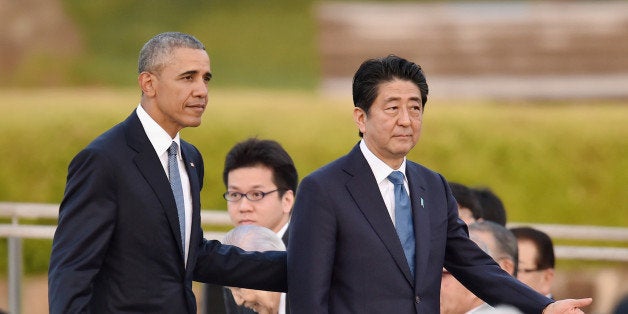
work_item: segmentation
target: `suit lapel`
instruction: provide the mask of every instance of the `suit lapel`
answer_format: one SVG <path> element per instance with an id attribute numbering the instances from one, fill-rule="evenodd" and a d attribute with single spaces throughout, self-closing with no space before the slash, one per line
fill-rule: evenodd
<path id="1" fill-rule="evenodd" d="M 178 217 L 175 200 L 166 175 L 162 165 L 141 124 L 135 110 L 125 122 L 127 126 L 127 137 L 128 145 L 135 150 L 137 154 L 134 159 L 135 164 L 152 189 L 159 200 L 164 210 L 172 232 L 180 251 L 183 257 L 183 251 L 179 229 Z"/>
<path id="2" fill-rule="evenodd" d="M 347 164 L 344 169 L 348 173 L 353 176 L 347 183 L 347 189 L 366 218 L 372 228 L 384 244 L 400 269 L 410 284 L 414 286 L 414 280 L 411 275 L 405 256 L 404 252 L 397 234 L 371 169 L 360 150 L 359 145 L 356 145 L 352 151 L 347 155 Z"/>
<path id="3" fill-rule="evenodd" d="M 424 273 L 428 264 L 430 248 L 430 236 L 431 232 L 430 227 L 429 206 L 429 200 L 426 194 L 425 182 L 421 176 L 417 165 L 407 160 L 406 167 L 406 174 L 408 178 L 413 215 L 415 239 L 415 278 L 425 278 Z"/>

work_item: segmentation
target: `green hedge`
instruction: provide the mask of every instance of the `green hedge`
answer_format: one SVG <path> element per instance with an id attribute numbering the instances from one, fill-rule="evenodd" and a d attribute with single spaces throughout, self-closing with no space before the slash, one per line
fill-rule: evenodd
<path id="1" fill-rule="evenodd" d="M 427 105 L 422 137 L 409 157 L 442 173 L 450 180 L 470 185 L 485 185 L 491 187 L 503 200 L 507 208 L 509 221 L 617 226 L 628 226 L 628 194 L 625 189 L 628 178 L 628 142 L 627 106 L 612 103 L 596 102 L 569 105 L 561 103 L 533 104 L 511 104 L 468 102 L 452 104 L 431 99 Z M 68 164 L 72 157 L 95 137 L 126 117 L 139 102 L 139 92 L 134 89 L 68 89 L 64 90 L 22 90 L 0 91 L 0 146 L 3 152 L 0 167 L 0 201 L 60 203 L 62 197 Z M 182 136 L 196 145 L 203 154 L 206 166 L 205 185 L 201 195 L 203 208 L 222 209 L 227 207 L 221 196 L 224 190 L 221 178 L 224 155 L 233 144 L 251 136 L 278 140 L 294 158 L 301 178 L 317 168 L 344 154 L 358 141 L 357 130 L 351 118 L 352 106 L 350 97 L 330 99 L 311 92 L 298 92 L 213 88 L 210 92 L 210 102 L 200 127 L 183 131 Z M 25 257 L 29 259 L 26 270 L 31 272 L 46 271 L 49 249 L 39 241 L 27 241 Z M 0 270 L 4 270 L 6 259 L 0 257 Z M 6 250 L 3 242 L 0 251 Z"/>

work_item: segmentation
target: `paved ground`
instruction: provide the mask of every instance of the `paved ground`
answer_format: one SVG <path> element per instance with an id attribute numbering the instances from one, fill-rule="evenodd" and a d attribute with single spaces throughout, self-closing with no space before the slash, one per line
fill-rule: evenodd
<path id="1" fill-rule="evenodd" d="M 628 48 L 628 1 L 606 1 L 512 2 L 419 3 L 348 3 L 326 2 L 319 5 L 316 12 L 319 27 L 318 35 L 322 77 L 321 92 L 328 94 L 349 94 L 352 75 L 363 60 L 393 53 L 416 62 L 423 66 L 430 84 L 430 97 L 437 98 L 543 99 L 614 98 L 628 99 L 628 59 L 625 54 Z"/>
<path id="2" fill-rule="evenodd" d="M 628 72 L 627 74 L 605 75 L 551 76 L 515 76 L 499 75 L 437 76 L 433 77 L 428 75 L 429 93 L 430 99 L 486 99 L 499 100 L 518 99 L 541 100 L 598 99 L 628 99 Z M 343 78 L 324 78 L 319 90 L 326 95 L 351 97 L 351 91 L 352 77 Z"/>
<path id="3" fill-rule="evenodd" d="M 558 298 L 575 298 L 592 296 L 595 304 L 586 312 L 592 314 L 609 314 L 622 295 L 628 295 L 628 286 L 624 283 L 628 281 L 628 265 L 611 268 L 589 268 L 581 270 L 557 271 L 557 281 L 554 286 L 554 295 Z M 47 299 L 47 277 L 42 275 L 24 279 L 22 293 L 22 313 L 35 314 L 48 314 Z M 6 278 L 0 278 L 0 309 L 7 310 L 8 306 L 8 297 Z M 200 285 L 195 284 L 194 291 L 196 295 L 200 295 Z"/>

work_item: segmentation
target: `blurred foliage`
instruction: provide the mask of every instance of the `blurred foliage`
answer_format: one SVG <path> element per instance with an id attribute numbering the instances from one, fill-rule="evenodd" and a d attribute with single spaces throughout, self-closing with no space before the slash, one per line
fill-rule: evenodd
<path id="1" fill-rule="evenodd" d="M 65 73 L 71 85 L 134 86 L 138 52 L 144 43 L 158 33 L 169 31 L 179 31 L 192 34 L 205 44 L 213 65 L 214 78 L 213 83 L 218 86 L 234 86 L 299 89 L 313 89 L 317 83 L 318 60 L 316 51 L 314 18 L 311 9 L 311 1 L 295 1 L 279 0 L 265 1 L 247 0 L 225 1 L 208 1 L 188 0 L 180 1 L 154 0 L 149 2 L 117 0 L 101 1 L 63 0 L 64 7 L 79 29 L 85 48 L 85 52 L 69 66 L 72 70 Z"/>
<path id="2" fill-rule="evenodd" d="M 628 226 L 628 195 L 624 192 L 628 179 L 628 126 L 626 122 L 628 107 L 611 102 L 591 102 L 569 105 L 562 103 L 531 103 L 459 102 L 454 104 L 432 99 L 427 105 L 421 139 L 408 157 L 440 172 L 449 180 L 473 186 L 480 185 L 491 187 L 503 200 L 507 209 L 509 221 L 545 223 Z M 68 165 L 73 156 L 98 135 L 128 116 L 140 100 L 136 89 L 91 89 L 12 90 L 1 91 L 0 144 L 5 150 L 0 168 L 0 201 L 58 203 L 62 200 Z M 293 157 L 301 178 L 323 165 L 347 153 L 359 139 L 351 114 L 353 108 L 350 97 L 328 98 L 314 92 L 219 88 L 211 86 L 209 104 L 200 127 L 182 130 L 182 137 L 195 144 L 204 156 L 205 168 L 204 188 L 201 193 L 202 207 L 208 209 L 223 209 L 227 206 L 221 196 L 224 190 L 221 176 L 225 153 L 237 142 L 253 136 L 278 140 Z M 32 263 L 43 263 L 27 266 L 29 270 L 45 271 L 49 254 L 49 241 L 28 241 L 25 246 Z M 5 260 L 0 258 L 1 269 Z"/>

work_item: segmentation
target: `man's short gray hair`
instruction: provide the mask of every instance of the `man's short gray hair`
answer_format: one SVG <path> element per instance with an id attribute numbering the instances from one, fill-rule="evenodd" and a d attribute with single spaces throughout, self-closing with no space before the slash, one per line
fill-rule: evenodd
<path id="1" fill-rule="evenodd" d="M 517 239 L 511 231 L 504 227 L 496 223 L 489 221 L 478 221 L 468 225 L 469 232 L 470 234 L 474 232 L 486 232 L 492 235 L 495 241 L 495 245 L 494 252 L 489 249 L 484 251 L 492 257 L 492 258 L 497 259 L 501 257 L 505 257 L 511 259 L 514 265 L 514 275 L 516 276 L 518 269 L 518 250 Z"/>
<path id="2" fill-rule="evenodd" d="M 174 49 L 179 48 L 188 48 L 205 50 L 204 45 L 196 38 L 188 34 L 177 32 L 165 32 L 157 35 L 150 39 L 143 47 L 140 52 L 138 63 L 138 74 L 144 72 L 159 71 L 167 61 L 172 54 Z"/>
<path id="3" fill-rule="evenodd" d="M 274 232 L 267 228 L 253 225 L 242 225 L 244 226 L 239 226 L 229 231 L 224 237 L 223 242 L 225 244 L 237 246 L 247 251 L 285 251 L 286 247 L 282 241 Z"/>

